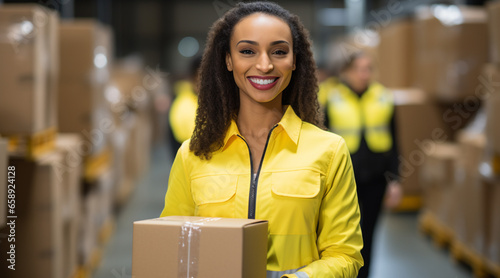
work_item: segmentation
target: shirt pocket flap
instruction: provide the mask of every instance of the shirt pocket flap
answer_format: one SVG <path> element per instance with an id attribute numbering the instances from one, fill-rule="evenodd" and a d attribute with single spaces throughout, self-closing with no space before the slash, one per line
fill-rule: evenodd
<path id="1" fill-rule="evenodd" d="M 232 198 L 236 193 L 238 175 L 215 175 L 213 176 L 208 176 L 192 179 L 191 184 L 193 199 L 197 205 L 200 205 L 212 203 L 218 203 L 225 202 Z"/>
<path id="2" fill-rule="evenodd" d="M 320 191 L 320 174 L 316 172 L 309 170 L 294 170 L 296 171 L 282 172 L 272 173 L 272 192 L 279 196 L 291 197 L 300 198 L 313 198 L 317 196 Z"/>

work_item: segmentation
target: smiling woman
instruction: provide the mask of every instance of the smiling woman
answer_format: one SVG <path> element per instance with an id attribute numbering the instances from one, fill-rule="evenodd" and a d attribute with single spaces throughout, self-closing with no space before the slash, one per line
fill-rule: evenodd
<path id="1" fill-rule="evenodd" d="M 276 4 L 265 2 L 241 3 L 227 13 L 212 26 L 203 58 L 200 73 L 199 104 L 193 136 L 181 146 L 172 166 L 162 216 L 179 215 L 264 219 L 269 221 L 267 277 L 356 277 L 363 262 L 360 252 L 362 245 L 359 210 L 351 161 L 345 142 L 341 137 L 321 129 L 315 70 L 308 34 L 298 18 Z"/>

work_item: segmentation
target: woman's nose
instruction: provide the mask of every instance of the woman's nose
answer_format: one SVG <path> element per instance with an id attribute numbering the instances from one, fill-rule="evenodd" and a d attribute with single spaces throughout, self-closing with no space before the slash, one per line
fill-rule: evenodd
<path id="1" fill-rule="evenodd" d="M 262 72 L 266 73 L 271 71 L 275 68 L 274 67 L 270 59 L 267 54 L 261 54 L 259 58 L 256 65 L 256 68 Z"/>

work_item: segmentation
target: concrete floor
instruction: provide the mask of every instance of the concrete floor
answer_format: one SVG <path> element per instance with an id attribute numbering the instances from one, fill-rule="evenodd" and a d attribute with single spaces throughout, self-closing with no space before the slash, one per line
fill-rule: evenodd
<path id="1" fill-rule="evenodd" d="M 376 245 L 371 278 L 465 278 L 472 277 L 471 271 L 452 262 L 448 253 L 435 247 L 429 239 L 419 233 L 417 223 L 417 214 L 404 214 L 384 213 L 379 223 L 376 234 Z M 158 147 L 153 151 L 151 169 L 139 182 L 135 192 L 129 202 L 119 214 L 115 232 L 105 250 L 101 264 L 94 274 L 93 278 L 131 278 L 132 244 L 132 233 L 133 221 L 158 217 L 162 210 L 171 161 L 170 155 L 164 147 Z"/>

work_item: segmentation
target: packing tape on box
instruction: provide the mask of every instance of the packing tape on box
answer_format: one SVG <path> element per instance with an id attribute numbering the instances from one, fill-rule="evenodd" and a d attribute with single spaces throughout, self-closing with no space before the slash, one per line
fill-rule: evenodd
<path id="1" fill-rule="evenodd" d="M 199 254 L 202 226 L 209 222 L 220 220 L 222 218 L 214 218 L 208 217 L 199 220 L 193 221 L 185 221 L 182 225 L 178 243 L 178 278 L 198 278 L 198 264 Z"/>

